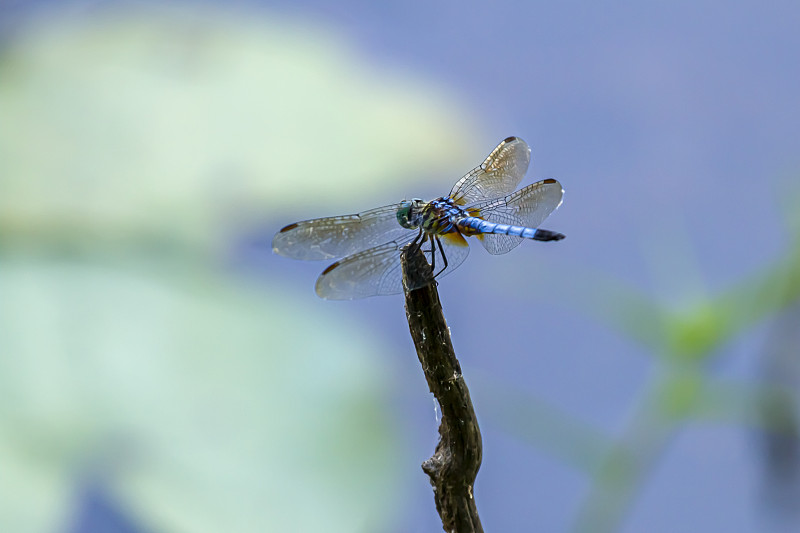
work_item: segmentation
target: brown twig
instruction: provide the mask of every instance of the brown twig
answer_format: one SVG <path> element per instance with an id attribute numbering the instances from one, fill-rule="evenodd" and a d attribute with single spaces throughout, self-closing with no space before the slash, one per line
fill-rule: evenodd
<path id="1" fill-rule="evenodd" d="M 453 533 L 483 533 L 473 495 L 473 486 L 482 458 L 481 436 L 467 387 L 453 349 L 448 328 L 444 318 L 435 283 L 432 278 L 431 267 L 418 247 L 410 246 L 403 251 L 402 262 L 407 314 L 411 335 L 429 387 L 439 404 L 442 416 L 439 428 L 440 439 L 433 456 L 422 464 L 423 471 L 429 476 L 434 492 L 436 506 L 445 531 Z M 407 287 L 421 287 L 412 290 Z"/>

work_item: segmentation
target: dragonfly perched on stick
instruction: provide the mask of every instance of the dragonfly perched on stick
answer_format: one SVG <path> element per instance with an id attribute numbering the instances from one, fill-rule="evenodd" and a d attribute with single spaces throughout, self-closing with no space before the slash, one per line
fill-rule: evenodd
<path id="1" fill-rule="evenodd" d="M 512 193 L 527 171 L 530 160 L 530 147 L 519 137 L 509 137 L 500 143 L 480 165 L 461 178 L 453 187 L 449 195 L 427 202 L 418 199 L 408 200 L 355 214 L 307 220 L 287 225 L 276 234 L 272 242 L 273 251 L 289 258 L 304 260 L 320 260 L 341 258 L 323 271 L 316 283 L 316 294 L 325 299 L 352 299 L 403 292 L 400 255 L 403 247 L 410 244 L 422 247 L 437 278 L 453 271 L 467 258 L 469 247 L 465 237 L 476 237 L 490 254 L 505 254 L 525 240 L 556 241 L 564 238 L 563 234 L 537 227 L 561 204 L 564 190 L 556 179 L 544 179 Z"/>

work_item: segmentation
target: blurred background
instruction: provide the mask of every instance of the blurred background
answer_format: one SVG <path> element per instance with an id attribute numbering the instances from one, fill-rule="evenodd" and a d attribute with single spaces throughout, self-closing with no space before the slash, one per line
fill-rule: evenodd
<path id="1" fill-rule="evenodd" d="M 795 2 L 454 2 L 275 1 L 221 2 L 0 1 L 0 530 L 19 533 L 400 532 L 441 530 L 429 484 L 419 466 L 434 450 L 438 420 L 407 329 L 401 296 L 332 303 L 314 296 L 314 279 L 328 264 L 293 262 L 271 254 L 270 239 L 281 226 L 301 219 L 355 212 L 408 198 L 441 196 L 506 136 L 519 135 L 532 146 L 532 165 L 523 184 L 555 176 L 566 188 L 565 202 L 544 226 L 568 236 L 557 244 L 527 242 L 506 256 L 494 257 L 475 245 L 468 261 L 439 285 L 442 303 L 483 430 L 484 459 L 474 492 L 486 531 L 800 532 L 800 102 L 800 6 Z"/>

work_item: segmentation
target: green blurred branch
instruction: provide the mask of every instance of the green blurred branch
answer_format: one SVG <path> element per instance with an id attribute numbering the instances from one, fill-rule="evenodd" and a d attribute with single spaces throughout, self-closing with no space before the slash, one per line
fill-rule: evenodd
<path id="1" fill-rule="evenodd" d="M 550 407 L 542 400 L 499 386 L 489 396 L 495 404 L 492 420 L 524 440 L 567 460 L 592 475 L 592 486 L 572 528 L 575 532 L 609 533 L 618 529 L 647 475 L 678 430 L 693 421 L 745 424 L 778 435 L 795 431 L 794 411 L 785 409 L 793 400 L 786 388 L 762 383 L 735 383 L 711 379 L 706 364 L 733 338 L 800 301 L 800 236 L 797 236 L 789 250 L 781 257 L 714 296 L 700 298 L 690 307 L 677 310 L 657 301 L 626 282 L 593 272 L 574 272 L 570 277 L 571 291 L 559 291 L 559 299 L 572 298 L 571 304 L 645 347 L 656 356 L 655 378 L 646 386 L 630 420 L 619 438 L 613 442 L 586 423 Z M 507 406 L 514 406 L 513 417 Z"/>
<path id="2" fill-rule="evenodd" d="M 623 435 L 605 456 L 594 479 L 590 493 L 576 520 L 574 531 L 598 533 L 617 531 L 648 471 L 656 462 L 677 430 L 693 419 L 712 418 L 756 425 L 775 431 L 790 427 L 782 417 L 765 415 L 763 405 L 786 405 L 787 399 L 779 388 L 711 382 L 702 363 L 712 357 L 724 343 L 800 299 L 800 246 L 795 246 L 782 258 L 713 299 L 701 303 L 689 312 L 674 313 L 647 305 L 630 297 L 631 290 L 622 290 L 609 301 L 622 302 L 625 310 L 611 315 L 597 314 L 604 321 L 649 344 L 661 355 L 657 379 L 648 387 Z M 654 323 L 640 330 L 638 326 L 650 319 Z M 590 297 L 598 295 L 596 289 Z"/>
<path id="3" fill-rule="evenodd" d="M 475 381 L 482 393 L 481 403 L 492 416 L 490 421 L 526 442 L 543 450 L 585 472 L 595 471 L 612 446 L 611 440 L 598 429 L 559 408 L 552 406 L 543 399 L 521 389 L 517 389 L 507 383 L 496 383 L 487 376 L 481 376 Z"/>

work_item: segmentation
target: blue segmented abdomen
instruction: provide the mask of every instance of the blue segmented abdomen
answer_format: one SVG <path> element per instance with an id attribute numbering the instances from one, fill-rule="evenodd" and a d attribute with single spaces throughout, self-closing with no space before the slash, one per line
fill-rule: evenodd
<path id="1" fill-rule="evenodd" d="M 537 239 L 537 232 L 540 233 L 539 238 L 544 233 L 550 233 L 545 230 L 540 230 L 533 228 L 503 224 L 494 223 L 475 217 L 466 217 L 458 221 L 458 226 L 468 228 L 472 230 L 465 233 L 492 234 L 497 234 L 514 236 L 531 239 Z"/>

